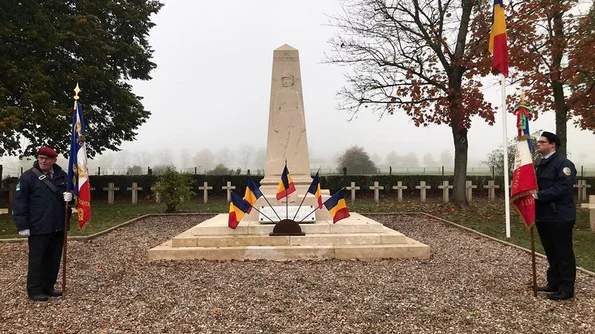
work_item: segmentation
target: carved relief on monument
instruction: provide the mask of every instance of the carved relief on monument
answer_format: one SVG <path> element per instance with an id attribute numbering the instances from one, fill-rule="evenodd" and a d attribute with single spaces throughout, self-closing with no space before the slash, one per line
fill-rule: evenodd
<path id="1" fill-rule="evenodd" d="M 286 70 L 281 77 L 282 88 L 275 94 L 273 109 L 273 114 L 275 117 L 273 124 L 273 131 L 275 132 L 279 145 L 285 149 L 296 148 L 300 140 L 305 133 L 305 126 L 303 116 L 303 112 L 300 111 L 301 104 L 299 92 L 295 90 L 294 84 L 295 80 L 294 75 Z M 289 157 L 296 152 L 286 152 Z"/>

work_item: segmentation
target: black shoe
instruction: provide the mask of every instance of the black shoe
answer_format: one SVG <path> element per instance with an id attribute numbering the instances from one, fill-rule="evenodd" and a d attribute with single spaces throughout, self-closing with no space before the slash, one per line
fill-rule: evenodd
<path id="1" fill-rule="evenodd" d="M 46 294 L 50 297 L 59 297 L 63 294 L 61 290 L 55 289 L 51 289 L 53 290 L 46 291 L 45 294 Z"/>
<path id="2" fill-rule="evenodd" d="M 558 290 L 558 288 L 556 286 L 555 288 L 548 285 L 544 285 L 546 286 L 539 286 L 537 287 L 537 291 L 544 292 L 557 292 Z"/>
<path id="3" fill-rule="evenodd" d="M 35 295 L 29 295 L 29 297 L 28 298 L 33 301 L 48 301 L 48 296 L 44 294 L 39 294 Z"/>
<path id="4" fill-rule="evenodd" d="M 553 300 L 565 300 L 570 299 L 574 297 L 574 294 L 569 292 L 557 292 L 547 296 L 548 299 Z"/>

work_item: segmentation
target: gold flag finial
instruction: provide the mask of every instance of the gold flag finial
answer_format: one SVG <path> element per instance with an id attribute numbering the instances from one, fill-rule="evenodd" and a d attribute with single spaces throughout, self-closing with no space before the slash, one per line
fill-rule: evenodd
<path id="1" fill-rule="evenodd" d="M 79 84 L 77 83 L 75 88 L 74 90 L 75 94 L 74 99 L 77 100 L 79 99 L 79 96 L 78 95 L 81 90 L 80 91 Z"/>
<path id="2" fill-rule="evenodd" d="M 74 99 L 74 105 L 73 109 L 76 110 L 77 108 L 77 102 L 79 98 L 79 96 L 78 95 L 81 90 L 79 87 L 78 81 L 74 90 L 75 94 Z"/>
<path id="3" fill-rule="evenodd" d="M 520 100 L 520 105 L 525 105 L 526 103 L 526 97 L 524 91 L 521 91 Z"/>

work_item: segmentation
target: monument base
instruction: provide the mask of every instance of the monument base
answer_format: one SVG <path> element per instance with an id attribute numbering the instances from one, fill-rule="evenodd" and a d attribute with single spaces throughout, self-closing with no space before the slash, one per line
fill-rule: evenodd
<path id="1" fill-rule="evenodd" d="M 351 211 L 351 217 L 342 220 L 335 224 L 330 221 L 318 221 L 312 224 L 300 224 L 304 236 L 270 236 L 275 225 L 264 225 L 257 222 L 241 222 L 235 231 L 227 227 L 228 214 L 220 214 L 197 225 L 166 242 L 148 251 L 149 260 L 184 260 L 193 259 L 216 260 L 254 260 L 261 259 L 282 261 L 304 259 L 372 259 L 395 258 L 430 258 L 430 247 L 418 242 L 373 220 Z"/>

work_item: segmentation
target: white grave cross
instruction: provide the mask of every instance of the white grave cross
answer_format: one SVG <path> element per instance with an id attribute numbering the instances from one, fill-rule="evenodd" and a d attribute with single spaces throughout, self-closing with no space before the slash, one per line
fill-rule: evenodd
<path id="1" fill-rule="evenodd" d="M 427 186 L 425 181 L 420 181 L 420 185 L 419 186 L 415 186 L 416 189 L 420 189 L 420 198 L 421 202 L 425 202 L 426 200 L 426 189 L 431 189 L 431 186 Z"/>
<path id="2" fill-rule="evenodd" d="M 488 200 L 490 201 L 494 201 L 495 199 L 495 189 L 501 188 L 500 187 L 500 186 L 495 184 L 495 182 L 494 180 L 490 180 L 489 179 L 487 187 L 486 185 L 483 185 L 483 188 L 488 189 Z"/>
<path id="3" fill-rule="evenodd" d="M 438 186 L 438 188 L 443 190 L 443 201 L 444 203 L 448 203 L 449 201 L 449 189 L 453 189 L 453 185 L 449 185 L 449 181 L 443 181 L 442 185 Z"/>
<path id="4" fill-rule="evenodd" d="M 581 203 L 581 208 L 585 208 L 589 209 L 590 219 L 590 230 L 595 233 L 595 195 L 590 195 L 589 198 L 589 203 Z"/>
<path id="5" fill-rule="evenodd" d="M 108 183 L 108 187 L 106 188 L 104 186 L 103 190 L 105 191 L 106 190 L 108 191 L 108 203 L 109 205 L 113 205 L 114 203 L 114 192 L 119 190 L 119 188 L 118 187 L 114 187 L 114 183 L 113 182 L 109 182 L 111 183 Z"/>
<path id="6" fill-rule="evenodd" d="M 588 181 L 584 180 L 578 180 L 576 185 L 573 185 L 573 187 L 578 189 L 578 201 L 581 202 L 587 200 L 587 188 L 588 188 L 592 187 L 586 183 Z"/>
<path id="7" fill-rule="evenodd" d="M 138 191 L 143 189 L 142 187 L 138 187 L 138 186 L 137 182 L 133 182 L 132 185 L 132 187 L 127 187 L 127 190 L 132 190 L 132 204 L 137 204 L 138 198 Z"/>
<path id="8" fill-rule="evenodd" d="M 384 188 L 383 186 L 379 186 L 379 183 L 376 181 L 375 181 L 373 186 L 370 186 L 369 189 L 374 190 L 374 199 L 377 204 L 379 203 L 379 190 L 383 190 Z"/>
<path id="9" fill-rule="evenodd" d="M 466 181 L 466 191 L 467 199 L 470 203 L 472 200 L 472 189 L 478 188 L 477 187 L 477 185 L 473 185 L 472 182 L 473 181 Z"/>
<path id="10" fill-rule="evenodd" d="M 351 191 L 351 202 L 353 203 L 355 200 L 355 192 L 356 190 L 360 190 L 360 187 L 355 185 L 355 182 L 351 182 L 350 185 L 351 186 L 346 187 L 346 189 Z"/>
<path id="11" fill-rule="evenodd" d="M 213 187 L 208 185 L 208 182 L 204 182 L 203 184 L 204 185 L 199 187 L 199 190 L 203 190 L 203 200 L 204 204 L 207 204 L 208 200 L 208 190 L 214 189 L 213 188 Z"/>
<path id="12" fill-rule="evenodd" d="M 398 197 L 398 201 L 401 202 L 403 201 L 403 189 L 407 189 L 407 186 L 403 186 L 402 183 L 402 181 L 398 181 L 397 184 L 397 186 L 392 186 L 392 189 L 396 189 L 397 191 Z"/>
<path id="13" fill-rule="evenodd" d="M 230 202 L 231 200 L 231 190 L 237 189 L 236 188 L 236 187 L 231 185 L 231 182 L 229 181 L 227 181 L 226 186 L 224 186 L 220 189 L 226 190 L 227 196 L 227 202 Z"/>

